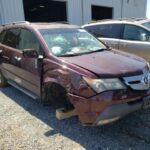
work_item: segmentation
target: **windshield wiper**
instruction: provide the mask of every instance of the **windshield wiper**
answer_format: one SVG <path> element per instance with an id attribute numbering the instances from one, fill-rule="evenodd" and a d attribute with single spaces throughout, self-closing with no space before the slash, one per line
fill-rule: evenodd
<path id="1" fill-rule="evenodd" d="M 111 50 L 107 48 L 101 48 L 103 49 L 98 49 L 94 51 L 90 51 L 85 53 L 80 53 L 83 54 L 88 54 L 97 52 L 101 52 L 107 50 Z"/>
<path id="2" fill-rule="evenodd" d="M 101 49 L 97 49 L 99 50 L 92 51 L 81 53 L 67 54 L 61 55 L 57 57 L 66 57 L 79 56 L 88 54 L 97 52 L 101 52 L 106 50 L 110 50 L 110 48 L 103 48 Z"/>
<path id="3" fill-rule="evenodd" d="M 78 56 L 82 54 L 83 53 L 76 53 L 72 54 L 66 54 L 58 56 L 59 57 L 67 57 Z"/>

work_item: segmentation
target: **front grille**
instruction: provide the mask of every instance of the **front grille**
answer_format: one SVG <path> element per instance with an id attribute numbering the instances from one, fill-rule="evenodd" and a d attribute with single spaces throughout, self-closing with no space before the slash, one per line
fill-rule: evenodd
<path id="1" fill-rule="evenodd" d="M 128 83 L 130 84 L 140 84 L 140 81 L 132 81 L 130 82 Z"/>
<path id="2" fill-rule="evenodd" d="M 128 102 L 127 101 L 128 105 L 132 105 L 142 102 L 142 99 L 139 99 L 134 101 Z"/>
<path id="3" fill-rule="evenodd" d="M 123 79 L 126 85 L 130 87 L 131 89 L 136 90 L 148 90 L 150 86 L 150 74 L 148 71 L 140 75 L 129 77 L 124 77 Z"/>

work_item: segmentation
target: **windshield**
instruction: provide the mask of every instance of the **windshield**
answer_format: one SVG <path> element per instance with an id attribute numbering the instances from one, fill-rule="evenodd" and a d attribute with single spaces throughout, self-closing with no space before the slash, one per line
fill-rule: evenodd
<path id="1" fill-rule="evenodd" d="M 150 29 L 150 22 L 145 22 L 147 23 L 143 23 L 142 25 Z"/>
<path id="2" fill-rule="evenodd" d="M 85 54 L 91 52 L 99 51 L 105 49 L 106 49 L 105 45 L 103 44 L 90 34 L 88 32 L 83 29 L 41 29 L 40 32 L 49 48 L 50 52 L 51 52 L 56 56 L 61 56 L 78 55 Z"/>

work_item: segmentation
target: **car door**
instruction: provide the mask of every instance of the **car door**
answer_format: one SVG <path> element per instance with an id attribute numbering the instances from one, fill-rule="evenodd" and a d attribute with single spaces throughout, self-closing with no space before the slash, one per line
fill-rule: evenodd
<path id="1" fill-rule="evenodd" d="M 15 57 L 18 52 L 18 42 L 20 31 L 20 29 L 14 28 L 10 29 L 7 29 L 2 32 L 2 36 L 0 37 L 2 37 L 0 46 L 1 54 L 2 63 L 1 64 L 1 70 L 6 78 L 9 80 L 13 81 L 17 80 L 17 70 L 15 69 L 18 64 L 18 62 Z"/>
<path id="2" fill-rule="evenodd" d="M 0 44 L 0 49 L 3 51 L 2 54 L 3 61 L 2 66 L 2 70 L 9 83 L 15 86 L 20 89 L 24 88 L 24 91 L 28 90 L 32 93 L 38 96 L 40 96 L 41 92 L 41 81 L 40 79 L 41 73 L 39 72 L 40 68 L 38 68 L 38 59 L 36 58 L 25 58 L 23 55 L 22 51 L 25 49 L 34 49 L 38 51 L 38 53 L 40 52 L 41 48 L 40 49 L 40 44 L 34 33 L 30 31 L 25 29 L 13 28 L 14 29 L 10 29 L 6 30 L 5 36 L 3 41 L 1 45 Z"/>
<path id="3" fill-rule="evenodd" d="M 33 50 L 33 49 L 36 50 L 39 55 L 43 52 L 39 41 L 36 35 L 33 31 L 23 28 L 21 28 L 20 32 L 19 45 L 19 49 L 20 53 L 16 54 L 16 56 L 18 59 L 19 63 L 19 67 L 18 76 L 20 77 L 21 83 L 18 83 L 23 87 L 29 90 L 33 93 L 39 96 L 40 96 L 41 92 L 41 71 L 42 69 L 38 67 L 41 67 L 38 62 L 40 60 L 37 58 L 30 58 L 24 57 L 22 51 L 26 49 Z M 19 60 L 20 59 L 22 60 Z"/>
<path id="4" fill-rule="evenodd" d="M 119 48 L 119 44 L 121 36 L 122 31 L 123 29 L 121 24 L 116 24 L 118 23 L 113 24 L 107 23 L 109 24 L 103 24 L 93 25 L 85 28 L 87 29 L 87 30 L 96 36 L 102 41 L 109 46 L 113 48 L 117 49 Z"/>
<path id="5" fill-rule="evenodd" d="M 125 24 L 124 26 L 124 30 L 122 39 L 120 40 L 119 49 L 122 50 L 126 52 L 132 53 L 139 56 L 144 58 L 145 59 L 150 62 L 150 42 L 149 40 L 150 32 L 143 28 L 139 26 L 129 24 Z"/>
<path id="6" fill-rule="evenodd" d="M 6 31 L 4 29 L 0 34 L 0 66 L 2 67 L 2 62 L 6 61 L 5 60 L 3 55 L 4 51 L 4 45 L 2 43 L 5 36 Z M 3 68 L 1 68 L 1 69 L 2 69 Z"/>

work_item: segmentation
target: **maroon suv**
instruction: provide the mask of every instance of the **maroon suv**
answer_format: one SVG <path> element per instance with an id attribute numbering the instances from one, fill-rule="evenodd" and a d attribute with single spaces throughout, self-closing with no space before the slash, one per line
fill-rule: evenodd
<path id="1" fill-rule="evenodd" d="M 122 52 L 116 50 L 112 50 L 83 29 L 76 26 L 64 24 L 58 24 L 54 23 L 50 24 L 46 23 L 36 23 L 20 22 L 6 25 L 3 26 L 3 29 L 0 35 L 0 86 L 3 87 L 8 83 L 12 85 L 35 99 L 41 99 L 43 103 L 57 104 L 61 107 L 65 107 L 66 110 L 75 109 L 80 120 L 83 124 L 92 125 L 98 125 L 103 124 L 117 120 L 127 114 L 140 109 L 150 107 L 150 81 L 149 66 L 142 58 Z"/>

